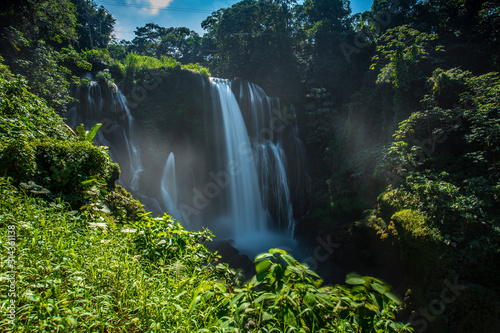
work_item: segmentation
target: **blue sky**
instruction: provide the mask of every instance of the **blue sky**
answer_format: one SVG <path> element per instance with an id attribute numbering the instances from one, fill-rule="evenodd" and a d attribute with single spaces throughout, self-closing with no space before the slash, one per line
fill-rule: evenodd
<path id="1" fill-rule="evenodd" d="M 96 5 L 103 5 L 113 16 L 116 20 L 115 29 L 115 33 L 118 39 L 125 39 L 130 40 L 134 38 L 134 31 L 137 27 L 141 27 L 148 23 L 152 22 L 164 27 L 187 27 L 199 33 L 200 35 L 204 33 L 200 23 L 214 12 L 220 8 L 227 8 L 240 0 L 95 0 Z M 372 0 L 351 0 L 351 8 L 354 13 L 369 10 L 371 6 Z"/>

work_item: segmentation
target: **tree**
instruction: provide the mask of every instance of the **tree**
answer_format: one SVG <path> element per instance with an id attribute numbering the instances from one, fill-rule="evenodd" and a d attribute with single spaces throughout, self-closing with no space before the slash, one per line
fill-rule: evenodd
<path id="1" fill-rule="evenodd" d="M 377 47 L 376 51 L 376 55 L 372 58 L 375 63 L 371 65 L 370 70 L 380 69 L 377 79 L 377 84 L 391 84 L 394 90 L 394 115 L 396 123 L 407 117 L 411 112 L 413 107 L 418 106 L 418 102 L 422 95 L 426 79 L 432 72 L 434 65 L 440 61 L 435 55 L 443 49 L 438 43 L 438 36 L 435 34 L 428 34 L 417 30 L 408 25 L 404 25 L 389 30 L 376 40 Z"/>
<path id="2" fill-rule="evenodd" d="M 201 54 L 201 37 L 194 31 L 184 27 L 179 28 L 170 28 L 166 29 L 165 33 L 162 37 L 157 49 L 157 56 L 162 56 L 164 55 L 169 56 L 178 60 L 183 64 L 192 63 L 198 63 L 203 61 Z"/>
<path id="3" fill-rule="evenodd" d="M 75 6 L 68 0 L 56 0 L 52 1 L 40 0 L 3 1 L 0 10 L 0 52 L 13 72 L 24 76 L 28 79 L 30 90 L 47 100 L 48 104 L 59 112 L 64 112 L 66 103 L 70 100 L 68 90 L 69 85 L 68 80 L 72 74 L 63 64 L 68 56 L 74 57 L 74 50 L 69 47 L 72 42 L 76 41 L 76 13 Z"/>
<path id="4" fill-rule="evenodd" d="M 56 44 L 75 40 L 76 15 L 74 6 L 69 0 L 56 0 L 52 1 L 44 0 L 21 0 L 19 1 L 7 0 L 0 5 L 0 32 L 2 47 L 2 53 L 4 54 L 13 48 L 16 54 L 22 46 L 38 40 L 44 40 L 51 43 Z"/>
<path id="5" fill-rule="evenodd" d="M 303 26 L 307 42 L 303 49 L 304 50 L 303 59 L 308 59 L 308 72 L 304 75 L 310 82 L 311 86 L 321 87 L 325 88 L 329 91 L 341 91 L 347 87 L 348 77 L 344 77 L 349 67 L 350 59 L 346 59 L 345 55 L 341 46 L 347 41 L 353 43 L 346 38 L 352 34 L 349 1 L 345 0 L 306 0 L 303 5 L 298 7 L 296 17 Z M 340 92 L 337 96 L 342 96 Z"/>
<path id="6" fill-rule="evenodd" d="M 142 55 L 157 57 L 158 55 L 157 51 L 163 37 L 166 33 L 167 29 L 156 24 L 152 23 L 148 23 L 143 27 L 137 27 L 134 33 L 135 33 L 136 37 L 132 41 L 131 50 L 136 52 Z"/>
<path id="7" fill-rule="evenodd" d="M 221 76 L 230 77 L 238 76 L 255 82 L 269 91 L 276 91 L 282 86 L 299 81 L 297 70 L 297 63 L 293 49 L 292 26 L 292 6 L 296 1 L 244 0 L 228 8 L 219 10 L 202 22 L 202 27 L 209 32 L 204 37 L 204 45 L 216 48 L 209 53 L 212 71 Z"/>
<path id="8" fill-rule="evenodd" d="M 103 6 L 97 7 L 93 0 L 71 0 L 77 8 L 77 19 L 78 23 L 77 27 L 78 43 L 80 49 L 105 48 L 111 40 L 111 35 L 116 21 L 112 16 Z"/>

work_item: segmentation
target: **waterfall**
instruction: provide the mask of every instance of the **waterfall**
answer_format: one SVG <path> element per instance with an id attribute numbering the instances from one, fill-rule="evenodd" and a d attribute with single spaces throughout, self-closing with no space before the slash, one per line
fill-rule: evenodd
<path id="1" fill-rule="evenodd" d="M 177 181 L 175 169 L 175 157 L 172 151 L 168 156 L 166 161 L 161 180 L 161 193 L 164 205 L 164 209 L 173 217 L 176 219 L 181 219 L 182 216 L 178 209 L 178 198 Z"/>
<path id="2" fill-rule="evenodd" d="M 113 102 L 118 104 L 119 106 L 126 114 L 128 128 L 128 137 L 125 135 L 125 144 L 128 154 L 129 166 L 132 176 L 129 185 L 130 189 L 134 191 L 139 191 L 139 182 L 140 176 L 143 171 L 141 160 L 140 150 L 136 133 L 136 127 L 135 120 L 130 111 L 127 101 L 125 97 L 117 86 L 113 84 L 112 94 L 113 98 Z"/>
<path id="3" fill-rule="evenodd" d="M 258 164 L 260 173 L 260 186 L 266 194 L 263 200 L 268 210 L 274 210 L 274 215 L 279 225 L 285 228 L 288 235 L 293 236 L 295 227 L 295 219 L 294 219 L 290 192 L 285 165 L 286 165 L 286 157 L 282 148 L 278 145 L 269 142 L 260 145 L 258 160 Z"/>
<path id="4" fill-rule="evenodd" d="M 66 122 L 70 127 L 74 128 L 80 124 L 83 123 L 87 130 L 89 129 L 98 122 L 102 116 L 103 102 L 102 90 L 98 82 L 93 80 L 92 74 L 88 73 L 81 78 L 89 81 L 88 86 L 73 85 L 72 88 L 71 96 L 79 99 L 79 103 L 71 106 L 66 115 Z"/>
<path id="5" fill-rule="evenodd" d="M 115 162 L 119 163 L 121 170 L 120 182 L 128 189 L 132 191 L 139 191 L 139 184 L 140 176 L 143 171 L 135 120 L 130 111 L 126 98 L 117 86 L 113 84 L 109 88 L 110 110 L 106 109 L 105 104 L 106 96 L 104 96 L 103 89 L 97 81 L 94 81 L 91 74 L 87 73 L 82 77 L 90 82 L 85 87 L 80 85 L 72 87 L 72 97 L 77 98 L 79 102 L 71 106 L 66 116 L 66 123 L 73 128 L 83 123 L 87 131 L 98 122 L 106 123 L 97 134 L 97 138 L 100 143 L 110 147 L 110 155 Z"/>
<path id="6" fill-rule="evenodd" d="M 303 155 L 296 159 L 304 150 L 302 143 L 298 137 L 295 113 L 293 107 L 284 108 L 278 98 L 272 98 L 266 95 L 263 89 L 252 83 L 241 81 L 237 87 L 239 104 L 245 114 L 259 173 L 260 188 L 263 195 L 263 204 L 280 227 L 293 237 L 296 222 L 294 218 L 293 203 L 298 191 L 307 192 L 307 179 L 295 179 L 296 174 L 300 175 L 307 174 L 303 165 L 305 159 Z M 289 161 L 293 161 L 293 165 L 289 165 Z M 293 193 L 290 184 L 294 186 Z"/>
<path id="7" fill-rule="evenodd" d="M 254 255 L 271 247 L 280 247 L 287 248 L 295 246 L 295 242 L 292 238 L 295 225 L 286 170 L 286 160 L 284 152 L 279 145 L 269 140 L 261 140 L 257 137 L 250 137 L 240 106 L 231 88 L 231 83 L 226 80 L 210 78 L 215 127 L 218 165 L 220 170 L 231 169 L 225 201 L 229 203 L 225 208 L 224 217 L 215 222 L 233 230 L 234 245 L 242 252 L 249 255 Z M 250 131 L 254 134 L 261 129 L 266 129 L 265 122 L 266 115 L 261 111 L 265 109 L 262 100 L 253 100 L 251 104 Z M 277 213 L 279 222 L 284 224 L 287 236 L 271 227 L 271 222 L 273 218 L 269 212 L 271 205 Z M 272 204 L 268 203 L 269 198 L 276 201 Z M 224 167 L 229 164 L 233 167 Z M 272 198 L 267 194 L 272 193 Z"/>
<path id="8" fill-rule="evenodd" d="M 97 122 L 104 123 L 97 135 L 97 139 L 101 144 L 109 146 L 111 158 L 120 165 L 121 172 L 119 182 L 144 204 L 145 208 L 155 214 L 166 212 L 194 230 L 209 227 L 220 238 L 234 240 L 234 246 L 244 253 L 250 255 L 276 247 L 289 248 L 295 246 L 293 235 L 296 223 L 295 216 L 304 213 L 304 199 L 307 195 L 308 178 L 304 165 L 304 148 L 298 136 L 295 112 L 292 106 L 267 96 L 261 88 L 251 83 L 212 78 L 200 85 L 203 105 L 211 105 L 211 109 L 180 109 L 174 113 L 161 105 L 140 106 L 134 112 L 138 120 L 134 118 L 124 95 L 116 85 L 105 86 L 100 84 L 87 73 L 88 85 L 72 86 L 72 96 L 80 101 L 72 105 L 67 115 L 67 124 L 74 127 L 83 122 L 88 130 Z M 168 121 L 185 122 L 184 117 L 189 120 L 180 127 L 167 127 Z M 148 113 L 153 106 L 155 112 Z M 168 153 L 166 159 L 162 152 Z M 170 130 L 162 131 L 166 127 Z"/>
<path id="9" fill-rule="evenodd" d="M 221 149 L 219 155 L 219 166 L 223 171 L 230 163 L 234 168 L 234 172 L 231 173 L 227 191 L 227 197 L 229 201 L 227 216 L 233 223 L 234 236 L 237 238 L 246 235 L 267 231 L 268 215 L 263 206 L 260 192 L 256 166 L 247 154 L 241 152 L 240 147 L 250 147 L 249 136 L 239 106 L 227 80 L 210 78 L 213 109 L 220 111 L 220 118 L 215 121 L 216 132 L 221 134 Z"/>

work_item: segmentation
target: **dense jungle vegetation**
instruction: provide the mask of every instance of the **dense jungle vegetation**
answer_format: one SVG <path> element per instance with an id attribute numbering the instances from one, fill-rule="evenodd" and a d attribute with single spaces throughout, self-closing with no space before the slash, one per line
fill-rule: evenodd
<path id="1" fill-rule="evenodd" d="M 201 23 L 207 33 L 202 36 L 185 27 L 164 27 L 151 23 L 136 28 L 133 41 L 113 39 L 114 19 L 110 11 L 87 0 L 7 0 L 0 5 L 0 190 L 1 265 L 0 330 L 22 332 L 397 332 L 500 332 L 500 164 L 500 3 L 490 0 L 374 0 L 370 11 L 352 14 L 347 0 L 244 0 L 213 13 Z M 371 233 L 399 258 L 405 271 L 406 295 L 395 296 L 386 283 L 374 277 L 348 274 L 343 285 L 328 286 L 317 274 L 279 248 L 255 257 L 255 276 L 248 282 L 204 246 L 213 236 L 210 231 L 189 232 L 167 215 L 154 218 L 123 188 L 114 184 L 121 172 L 104 148 L 91 142 L 97 130 L 69 129 L 62 121 L 71 102 L 70 87 L 86 84 L 82 76 L 89 72 L 109 87 L 114 81 L 129 97 L 134 87 L 150 83 L 156 75 L 176 77 L 183 73 L 245 79 L 260 85 L 269 95 L 277 96 L 296 105 L 300 136 L 305 140 L 313 187 L 307 214 L 299 218 L 299 226 L 314 226 L 318 230 Z M 196 127 L 181 118 L 175 126 Z"/>

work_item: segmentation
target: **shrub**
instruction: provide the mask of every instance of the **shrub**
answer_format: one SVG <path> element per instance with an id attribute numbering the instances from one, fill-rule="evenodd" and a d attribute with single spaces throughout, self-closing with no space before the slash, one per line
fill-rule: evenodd
<path id="1" fill-rule="evenodd" d="M 346 283 L 352 286 L 322 286 L 322 282 L 315 273 L 289 255 L 286 251 L 279 249 L 272 249 L 254 258 L 257 275 L 243 288 L 236 289 L 229 304 L 230 313 L 220 319 L 222 329 L 258 332 L 263 331 L 334 332 L 412 332 L 408 326 L 395 321 L 395 313 L 402 302 L 392 293 L 387 285 L 378 279 L 351 274 L 347 276 Z"/>
<path id="2" fill-rule="evenodd" d="M 118 217 L 120 222 L 129 222 L 138 220 L 141 214 L 145 214 L 146 212 L 143 207 L 138 200 L 134 199 L 130 193 L 126 191 L 123 187 L 117 185 L 114 190 L 108 193 L 105 197 L 105 202 L 107 206 L 111 211 L 114 216 Z"/>
<path id="3" fill-rule="evenodd" d="M 394 214 L 391 219 L 393 223 L 397 226 L 395 230 L 400 230 L 404 237 L 409 238 L 409 241 L 422 241 L 424 242 L 428 240 L 435 242 L 441 241 L 443 238 L 440 233 L 439 229 L 429 227 L 426 217 L 424 216 L 418 211 L 410 209 L 404 209 Z"/>
<path id="4" fill-rule="evenodd" d="M 13 178 L 18 181 L 27 181 L 33 179 L 36 171 L 35 152 L 33 146 L 26 141 L 21 139 L 10 141 L 6 147 L 0 149 L 0 170 L 2 170 L 2 176 L 8 176 Z"/>
<path id="5" fill-rule="evenodd" d="M 0 143 L 5 143 L 9 141 L 18 139 L 27 140 L 39 139 L 48 137 L 55 139 L 72 140 L 71 133 L 66 126 L 61 118 L 52 109 L 48 107 L 44 100 L 29 92 L 26 80 L 18 77 L 17 79 L 10 81 L 0 78 Z"/>
<path id="6" fill-rule="evenodd" d="M 104 148 L 97 147 L 88 141 L 68 142 L 63 142 L 45 141 L 36 145 L 37 179 L 34 181 L 38 181 L 53 192 L 67 194 L 76 193 L 80 193 L 82 189 L 81 182 L 94 178 L 106 181 L 111 181 L 111 166 L 112 162 L 107 152 Z"/>
<path id="7" fill-rule="evenodd" d="M 106 68 L 113 63 L 113 61 L 107 49 L 89 49 L 91 50 L 86 50 L 82 52 L 82 54 L 86 61 L 92 64 L 92 71 L 101 71 Z"/>
<path id="8" fill-rule="evenodd" d="M 110 88 L 113 85 L 114 81 L 110 72 L 108 71 L 100 71 L 102 72 L 98 72 L 95 76 L 95 80 L 102 86 Z"/>

